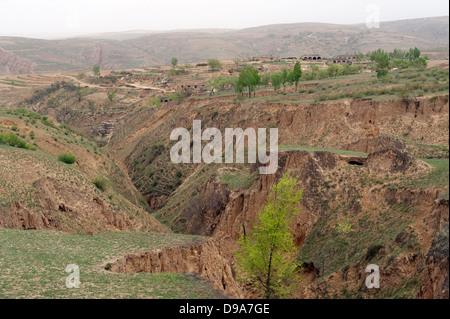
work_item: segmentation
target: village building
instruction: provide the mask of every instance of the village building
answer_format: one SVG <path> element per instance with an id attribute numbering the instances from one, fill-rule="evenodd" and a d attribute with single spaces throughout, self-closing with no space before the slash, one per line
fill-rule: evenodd
<path id="1" fill-rule="evenodd" d="M 357 59 L 355 55 L 339 55 L 329 60 L 329 63 L 336 64 L 348 64 L 350 65 L 354 63 L 352 62 L 356 62 Z"/>
<path id="2" fill-rule="evenodd" d="M 292 61 L 297 60 L 297 57 L 285 57 L 287 58 L 282 58 L 282 61 Z"/>
<path id="3" fill-rule="evenodd" d="M 183 91 L 194 93 L 201 93 L 206 91 L 205 84 L 202 80 L 202 82 L 198 81 L 194 81 L 187 83 L 183 83 L 179 85 L 177 89 Z"/>
<path id="4" fill-rule="evenodd" d="M 321 61 L 325 59 L 322 56 L 318 55 L 303 55 L 300 59 L 303 61 Z"/>
<path id="5" fill-rule="evenodd" d="M 265 55 L 263 56 L 255 56 L 250 58 L 249 61 L 252 62 L 274 62 L 279 61 L 279 59 L 271 55 Z"/>

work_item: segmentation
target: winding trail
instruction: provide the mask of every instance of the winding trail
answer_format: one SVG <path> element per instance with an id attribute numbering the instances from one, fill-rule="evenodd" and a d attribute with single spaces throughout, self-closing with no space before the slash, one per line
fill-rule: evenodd
<path id="1" fill-rule="evenodd" d="M 128 84 L 128 86 L 116 86 L 113 88 L 122 89 L 136 88 L 139 89 L 148 89 L 162 92 L 167 93 L 172 93 L 176 91 L 171 90 L 167 90 L 160 88 L 152 86 L 145 86 L 138 84 Z M 106 87 L 100 85 L 88 83 L 73 76 L 60 74 L 61 77 L 65 77 L 80 83 L 81 86 L 92 88 L 106 89 Z"/>

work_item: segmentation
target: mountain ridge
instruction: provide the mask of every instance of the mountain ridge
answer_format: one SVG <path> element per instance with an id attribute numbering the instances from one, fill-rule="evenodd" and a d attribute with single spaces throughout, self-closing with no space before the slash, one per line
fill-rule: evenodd
<path id="1" fill-rule="evenodd" d="M 278 57 L 295 56 L 314 53 L 330 57 L 340 54 L 348 54 L 360 51 L 364 53 L 381 48 L 386 50 L 405 49 L 416 46 L 423 51 L 428 49 L 448 47 L 449 25 L 448 16 L 381 22 L 381 28 L 369 29 L 364 25 L 345 25 L 321 23 L 308 23 L 276 24 L 243 29 L 222 31 L 217 29 L 193 30 L 179 30 L 155 32 L 136 37 L 131 36 L 136 32 L 140 34 L 145 31 L 129 31 L 120 32 L 115 36 L 124 38 L 120 40 L 115 39 L 113 34 L 104 34 L 104 38 L 88 37 L 51 40 L 17 37 L 0 37 L 0 75 L 73 71 L 90 69 L 95 64 L 99 64 L 105 70 L 138 68 L 147 66 L 169 64 L 172 57 L 177 57 L 180 63 L 201 62 L 213 57 L 222 60 L 230 60 L 236 57 L 247 58 L 256 55 L 273 55 Z M 30 67 L 24 69 L 14 65 L 11 61 L 26 62 Z"/>

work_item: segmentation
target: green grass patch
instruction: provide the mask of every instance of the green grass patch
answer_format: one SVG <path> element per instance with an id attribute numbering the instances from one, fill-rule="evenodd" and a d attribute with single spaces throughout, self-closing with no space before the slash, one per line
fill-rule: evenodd
<path id="1" fill-rule="evenodd" d="M 233 189 L 234 190 L 245 189 L 249 189 L 257 178 L 258 178 L 258 174 L 257 172 L 252 174 L 243 172 L 230 172 L 228 173 L 224 173 L 221 177 L 220 179 L 223 184 L 227 184 L 229 188 Z"/>
<path id="2" fill-rule="evenodd" d="M 397 139 L 401 140 L 411 147 L 413 155 L 417 158 L 442 159 L 449 159 L 449 147 L 445 145 L 427 144 L 415 141 L 413 141 L 394 135 L 386 135 L 389 137 L 393 137 Z"/>
<path id="3" fill-rule="evenodd" d="M 69 153 L 62 153 L 58 156 L 58 160 L 64 163 L 68 164 L 72 164 L 76 162 L 76 158 L 73 154 Z"/>
<path id="4" fill-rule="evenodd" d="M 328 148 L 313 147 L 309 146 L 291 145 L 280 145 L 279 147 L 279 151 L 288 150 L 301 150 L 309 152 L 314 152 L 318 151 L 331 152 L 341 155 L 356 156 L 365 156 L 369 155 L 367 153 L 351 151 L 338 149 Z"/>
<path id="5" fill-rule="evenodd" d="M 107 179 L 106 179 L 102 177 L 98 178 L 95 178 L 93 182 L 96 187 L 102 191 L 105 191 L 107 187 Z"/>
<path id="6" fill-rule="evenodd" d="M 428 189 L 432 188 L 437 189 L 444 188 L 448 189 L 440 196 L 448 199 L 449 173 L 449 159 L 421 159 L 432 167 L 430 170 L 413 175 L 406 175 L 399 178 L 399 181 L 391 185 L 390 188 L 401 188 L 424 189 Z"/>
<path id="7" fill-rule="evenodd" d="M 17 135 L 11 132 L 9 133 L 1 133 L 0 136 L 0 144 L 5 144 L 7 145 L 25 149 L 32 150 L 36 150 L 36 147 L 31 145 L 22 139 Z"/>
<path id="8" fill-rule="evenodd" d="M 50 298 L 54 299 L 81 298 L 100 298 L 104 299 L 117 298 L 157 298 L 161 299 L 180 298 L 215 298 L 214 292 L 204 283 L 187 274 L 151 274 L 147 273 L 125 274 L 110 273 L 104 270 L 106 264 L 110 261 L 129 253 L 137 253 L 167 246 L 194 243 L 201 237 L 174 234 L 126 232 L 111 232 L 93 235 L 75 235 L 45 230 L 21 230 L 0 228 L 0 294 L 0 298 L 4 299 L 19 298 Z M 69 264 L 76 264 L 80 270 L 80 289 L 68 289 L 65 285 L 66 279 L 69 274 L 65 270 Z"/>

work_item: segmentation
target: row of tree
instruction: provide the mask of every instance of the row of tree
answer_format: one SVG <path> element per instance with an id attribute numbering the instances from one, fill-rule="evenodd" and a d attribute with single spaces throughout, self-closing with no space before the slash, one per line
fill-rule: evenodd
<path id="1" fill-rule="evenodd" d="M 272 84 L 276 90 L 280 89 L 281 85 L 284 87 L 289 84 L 293 84 L 297 87 L 302 76 L 302 70 L 299 62 L 297 61 L 293 69 L 284 68 L 282 72 L 277 72 L 270 74 L 260 75 L 258 70 L 252 66 L 248 65 L 241 69 L 239 73 L 239 77 L 220 76 L 213 79 L 208 82 L 207 86 L 218 91 L 222 91 L 228 88 L 229 89 L 234 88 L 236 92 L 241 93 L 248 91 L 249 96 L 256 91 L 256 87 L 260 85 L 267 85 Z"/>
<path id="2" fill-rule="evenodd" d="M 374 70 L 377 72 L 377 77 L 382 77 L 386 76 L 390 70 L 394 68 L 403 69 L 412 68 L 421 69 L 425 69 L 427 66 L 429 58 L 426 56 L 422 57 L 421 52 L 416 46 L 414 49 L 410 47 L 409 51 L 403 51 L 395 48 L 393 52 L 387 52 L 383 50 L 379 49 L 376 51 L 370 53 L 370 58 L 373 63 Z"/>
<path id="3" fill-rule="evenodd" d="M 294 85 L 296 92 L 300 81 L 305 80 L 323 79 L 323 78 L 360 73 L 362 69 L 361 66 L 355 66 L 334 64 L 329 66 L 326 70 L 321 70 L 316 66 L 311 65 L 311 71 L 303 73 L 299 60 L 297 61 L 292 69 L 285 68 L 280 72 L 260 75 L 257 69 L 250 65 L 243 67 L 239 73 L 239 77 L 220 76 L 210 80 L 206 86 L 210 88 L 214 91 L 222 91 L 232 89 L 241 94 L 248 91 L 249 97 L 256 94 L 256 88 L 261 85 L 264 86 L 272 85 L 275 91 L 279 90 L 282 86 L 284 91 L 287 86 Z"/>
<path id="4" fill-rule="evenodd" d="M 286 84 L 294 84 L 296 92 L 301 78 L 303 74 L 301 66 L 299 61 L 297 61 L 294 66 L 293 70 L 285 68 L 280 72 L 272 73 L 270 76 L 264 78 L 264 83 L 268 83 L 269 77 L 272 84 L 275 90 L 279 90 L 282 84 L 285 90 Z"/>
<path id="5" fill-rule="evenodd" d="M 361 73 L 362 69 L 361 65 L 354 66 L 347 64 L 342 65 L 340 64 L 335 64 L 329 65 L 327 69 L 321 69 L 316 65 L 310 63 L 310 71 L 303 73 L 302 80 L 308 81 L 312 80 L 330 78 L 347 75 Z"/>

